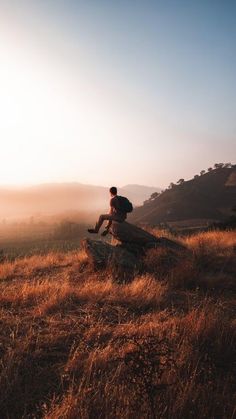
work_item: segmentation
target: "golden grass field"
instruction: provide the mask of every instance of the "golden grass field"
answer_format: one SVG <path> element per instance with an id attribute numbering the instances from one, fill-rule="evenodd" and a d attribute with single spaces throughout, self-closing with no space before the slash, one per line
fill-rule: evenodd
<path id="1" fill-rule="evenodd" d="M 113 282 L 109 270 L 94 273 L 84 253 L 75 251 L 68 253 L 50 253 L 45 256 L 34 256 L 0 264 L 0 418 L 79 418 L 83 419 L 112 418 L 234 418 L 236 401 L 236 334 L 235 305 L 236 277 L 236 232 L 216 232 L 198 233 L 182 240 L 192 251 L 176 259 L 164 249 L 149 250 L 145 258 L 145 271 L 130 283 L 120 284 Z"/>

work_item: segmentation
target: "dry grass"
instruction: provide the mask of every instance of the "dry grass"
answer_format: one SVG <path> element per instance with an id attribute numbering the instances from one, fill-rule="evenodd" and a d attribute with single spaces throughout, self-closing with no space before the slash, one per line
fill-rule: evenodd
<path id="1" fill-rule="evenodd" d="M 184 241 L 191 251 L 186 255 L 179 255 L 158 249 L 149 251 L 144 259 L 145 273 L 126 284 L 114 283 L 109 271 L 96 273 L 91 270 L 84 254 L 76 252 L 67 254 L 52 253 L 45 256 L 37 256 L 0 265 L 0 301 L 1 305 L 0 330 L 0 418 L 80 418 L 84 419 L 97 418 L 233 418 L 236 386 L 235 371 L 236 326 L 235 311 L 236 234 L 232 232 L 210 232 L 188 237 Z"/>

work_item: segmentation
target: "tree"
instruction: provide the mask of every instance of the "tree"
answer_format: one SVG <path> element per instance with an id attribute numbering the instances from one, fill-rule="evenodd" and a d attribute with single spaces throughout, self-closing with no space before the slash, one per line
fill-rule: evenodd
<path id="1" fill-rule="evenodd" d="M 197 179 L 199 176 L 197 173 L 194 177 L 194 179 Z"/>
<path id="2" fill-rule="evenodd" d="M 210 167 L 207 169 L 209 173 L 210 172 L 213 170 L 212 167 Z"/>
<path id="3" fill-rule="evenodd" d="M 215 169 L 218 169 L 223 168 L 224 164 L 225 163 L 215 163 L 214 166 Z"/>
<path id="4" fill-rule="evenodd" d="M 207 172 L 205 170 L 201 170 L 200 175 L 202 176 Z"/>
<path id="5" fill-rule="evenodd" d="M 145 205 L 151 202 L 157 198 L 160 194 L 159 192 L 155 192 L 151 194 L 150 198 L 149 198 L 143 202 L 143 205 Z"/>
<path id="6" fill-rule="evenodd" d="M 176 185 L 172 182 L 171 182 L 168 188 L 171 189 Z"/>
<path id="7" fill-rule="evenodd" d="M 225 168 L 231 168 L 232 167 L 232 163 L 230 162 L 226 163 L 224 165 Z"/>
<path id="8" fill-rule="evenodd" d="M 178 180 L 177 183 L 178 184 L 180 185 L 184 183 L 184 179 L 182 178 Z"/>
<path id="9" fill-rule="evenodd" d="M 153 200 L 157 198 L 160 194 L 157 192 L 155 192 L 151 194 L 150 200 Z"/>

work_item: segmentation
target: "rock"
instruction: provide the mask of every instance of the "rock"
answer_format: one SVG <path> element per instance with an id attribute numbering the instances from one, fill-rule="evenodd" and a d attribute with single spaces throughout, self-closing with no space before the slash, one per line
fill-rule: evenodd
<path id="1" fill-rule="evenodd" d="M 88 239 L 84 239 L 81 244 L 81 247 L 86 253 L 92 266 L 95 270 L 100 269 L 106 268 L 110 269 L 113 278 L 119 282 L 127 281 L 133 278 L 134 274 L 139 271 L 140 267 L 140 261 L 136 255 L 128 250 L 119 245 L 113 246 L 107 243 L 106 242 Z"/>
<path id="2" fill-rule="evenodd" d="M 104 241 L 93 240 L 89 239 L 84 239 L 81 244 L 82 249 L 85 251 L 92 266 L 95 270 L 100 269 L 108 268 L 112 274 L 113 278 L 120 282 L 126 281 L 132 279 L 136 273 L 141 272 L 143 264 L 143 257 L 148 249 L 163 247 L 168 249 L 178 255 L 179 251 L 185 250 L 185 247 L 179 243 L 171 240 L 164 237 L 158 238 L 151 234 L 134 225 L 124 222 L 123 223 L 113 222 L 110 231 L 113 237 L 120 243 L 116 245 L 112 245 Z"/>
<path id="3" fill-rule="evenodd" d="M 178 242 L 173 240 L 168 239 L 164 237 L 157 237 L 146 231 L 134 225 L 127 222 L 119 223 L 113 221 L 111 226 L 110 231 L 113 237 L 124 246 L 131 251 L 132 248 L 137 250 L 138 248 L 144 250 L 152 248 L 163 247 L 175 250 L 177 251 L 186 250 L 185 246 Z"/>
<path id="4" fill-rule="evenodd" d="M 110 231 L 113 237 L 122 243 L 132 243 L 136 245 L 143 246 L 144 246 L 148 243 L 156 242 L 158 240 L 155 236 L 140 228 L 135 225 L 131 224 L 127 222 L 123 222 L 121 223 L 113 221 L 111 227 L 110 226 Z"/>
<path id="5" fill-rule="evenodd" d="M 84 250 L 88 257 L 89 261 L 95 270 L 96 269 L 105 268 L 107 265 L 109 259 L 112 254 L 113 250 L 113 246 L 105 242 L 101 241 L 88 239 L 84 239 L 81 243 L 81 248 Z"/>
<path id="6" fill-rule="evenodd" d="M 108 263 L 108 267 L 110 268 L 112 275 L 113 279 L 114 279 L 118 282 L 126 282 L 130 280 L 140 271 L 141 267 L 141 263 L 139 258 L 135 254 L 124 248 L 118 245 L 114 247 L 112 254 L 109 259 Z"/>

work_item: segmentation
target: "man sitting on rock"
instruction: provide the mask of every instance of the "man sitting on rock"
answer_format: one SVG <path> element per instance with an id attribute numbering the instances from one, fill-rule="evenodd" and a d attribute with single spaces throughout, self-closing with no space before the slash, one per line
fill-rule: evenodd
<path id="1" fill-rule="evenodd" d="M 106 236 L 112 223 L 112 221 L 123 222 L 124 222 L 127 217 L 127 213 L 132 211 L 133 208 L 132 205 L 127 198 L 123 197 L 117 195 L 117 188 L 115 187 L 111 187 L 109 191 L 110 191 L 111 196 L 110 205 L 110 213 L 108 214 L 104 214 L 100 215 L 98 222 L 96 224 L 94 229 L 88 229 L 89 234 L 90 233 L 98 233 L 100 228 L 105 220 L 109 221 L 108 222 L 107 227 L 106 225 L 105 230 L 102 234 L 102 236 Z"/>

